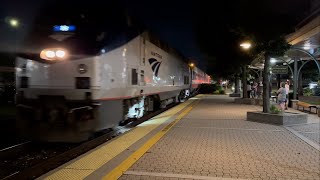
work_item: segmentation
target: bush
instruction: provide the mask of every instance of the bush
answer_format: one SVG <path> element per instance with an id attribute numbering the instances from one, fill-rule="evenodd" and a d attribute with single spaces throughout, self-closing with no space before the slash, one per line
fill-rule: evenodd
<path id="1" fill-rule="evenodd" d="M 225 94 L 225 91 L 223 87 L 219 86 L 217 86 L 216 90 L 212 93 L 215 94 Z"/>
<path id="2" fill-rule="evenodd" d="M 307 88 L 303 89 L 303 95 L 306 96 L 312 96 L 313 94 L 312 90 L 310 88 Z"/>
<path id="3" fill-rule="evenodd" d="M 201 84 L 200 86 L 199 93 L 204 94 L 211 94 L 215 92 L 217 89 L 218 91 L 218 86 L 215 84 Z"/>
<path id="4" fill-rule="evenodd" d="M 273 114 L 278 114 L 282 111 L 275 106 L 276 105 L 271 105 L 270 108 L 270 112 Z"/>

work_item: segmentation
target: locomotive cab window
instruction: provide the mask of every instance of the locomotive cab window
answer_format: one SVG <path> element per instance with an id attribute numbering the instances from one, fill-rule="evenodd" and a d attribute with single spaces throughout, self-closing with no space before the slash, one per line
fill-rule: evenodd
<path id="1" fill-rule="evenodd" d="M 131 80 L 131 84 L 134 85 L 138 85 L 138 76 L 137 69 L 132 69 Z"/>

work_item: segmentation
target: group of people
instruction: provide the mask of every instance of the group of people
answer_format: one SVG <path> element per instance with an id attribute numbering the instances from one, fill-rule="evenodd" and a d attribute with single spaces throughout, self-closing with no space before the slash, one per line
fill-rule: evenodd
<path id="1" fill-rule="evenodd" d="M 279 105 L 281 110 L 283 111 L 288 109 L 289 97 L 289 92 L 290 82 L 287 80 L 286 82 L 282 82 L 280 85 L 280 87 L 276 93 L 277 93 L 277 101 Z M 262 94 L 262 85 L 257 83 L 258 82 L 248 82 L 247 85 L 247 96 L 250 98 L 259 98 Z M 271 86 L 270 89 L 271 91 Z"/>
<path id="2" fill-rule="evenodd" d="M 247 85 L 247 94 L 249 98 L 259 98 L 262 94 L 262 86 L 256 82 L 248 82 Z"/>

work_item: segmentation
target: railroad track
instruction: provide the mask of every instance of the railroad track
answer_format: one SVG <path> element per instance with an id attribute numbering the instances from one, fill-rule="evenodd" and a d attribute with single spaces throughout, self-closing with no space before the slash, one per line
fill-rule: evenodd
<path id="1" fill-rule="evenodd" d="M 26 142 L 21 144 L 14 147 L 3 149 L 3 151 L 0 151 L 0 159 L 11 159 L 7 157 L 11 157 L 22 151 L 27 151 L 30 149 L 35 149 L 38 151 L 37 147 L 42 148 L 45 146 L 50 145 L 49 150 L 41 151 L 35 153 L 41 153 L 40 158 L 44 152 L 47 156 L 47 157 L 36 159 L 31 163 L 27 164 L 19 169 L 20 168 L 13 168 L 1 173 L 2 169 L 0 163 L 0 179 L 4 180 L 19 179 L 34 179 L 51 170 L 56 168 L 61 165 L 73 159 L 106 142 L 111 139 L 120 135 L 147 120 L 177 105 L 179 103 L 175 103 L 157 111 L 149 114 L 141 118 L 134 121 L 130 122 L 126 125 L 117 127 L 112 130 L 93 139 L 83 143 L 79 145 L 57 144 L 36 144 L 32 142 Z M 56 150 L 50 149 L 50 147 Z M 56 152 L 60 150 L 60 152 Z"/>
<path id="2" fill-rule="evenodd" d="M 31 145 L 31 141 L 25 141 L 27 142 L 18 143 L 20 144 L 13 145 L 9 147 L 4 148 L 0 150 L 0 159 L 2 159 L 14 156 L 20 151 L 24 149 L 26 149 Z"/>

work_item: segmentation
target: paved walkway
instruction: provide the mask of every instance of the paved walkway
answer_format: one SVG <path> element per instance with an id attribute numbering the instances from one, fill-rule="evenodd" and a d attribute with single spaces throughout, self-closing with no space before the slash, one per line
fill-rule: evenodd
<path id="1" fill-rule="evenodd" d="M 295 134 L 290 131 L 285 127 L 259 123 L 246 121 L 246 111 L 253 111 L 261 109 L 261 107 L 248 105 L 241 105 L 232 103 L 234 99 L 224 96 L 203 96 L 189 114 L 185 116 L 132 166 L 120 178 L 121 180 L 130 179 L 229 179 L 320 179 L 320 151 L 308 144 Z M 315 116 L 310 116 L 309 124 L 291 126 L 290 128 L 297 132 L 307 137 L 314 142 L 319 142 L 319 118 Z"/>

